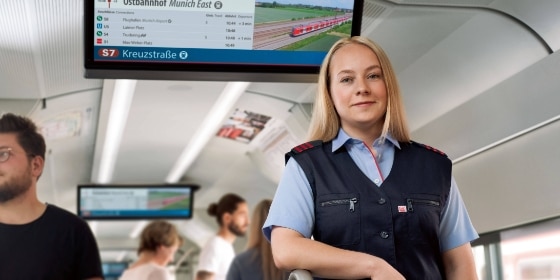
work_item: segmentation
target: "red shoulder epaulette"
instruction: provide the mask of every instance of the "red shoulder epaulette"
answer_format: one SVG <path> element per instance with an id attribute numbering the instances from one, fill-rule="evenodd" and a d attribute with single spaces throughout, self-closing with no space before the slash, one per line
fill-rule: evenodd
<path id="1" fill-rule="evenodd" d="M 290 150 L 294 153 L 300 153 L 311 148 L 319 146 L 322 141 L 311 141 L 299 145 L 291 149 L 293 150 Z"/>
<path id="2" fill-rule="evenodd" d="M 412 143 L 417 144 L 417 145 L 426 149 L 434 152 L 447 157 L 447 156 L 444 152 L 433 147 L 429 146 L 425 144 L 420 143 L 412 141 Z"/>
<path id="3" fill-rule="evenodd" d="M 285 162 L 286 164 L 291 157 L 310 149 L 316 147 L 321 146 L 323 142 L 320 140 L 315 140 L 317 141 L 312 141 L 301 144 L 293 148 L 289 152 L 285 154 Z"/>

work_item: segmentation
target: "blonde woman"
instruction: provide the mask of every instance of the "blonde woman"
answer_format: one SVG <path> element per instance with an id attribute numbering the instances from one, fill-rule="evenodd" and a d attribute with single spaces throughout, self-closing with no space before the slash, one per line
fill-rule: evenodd
<path id="1" fill-rule="evenodd" d="M 166 268 L 167 264 L 172 261 L 176 252 L 181 245 L 183 240 L 178 231 L 174 225 L 164 220 L 155 220 L 148 224 L 143 230 L 140 237 L 140 245 L 138 251 L 139 256 L 138 260 L 131 265 L 123 274 L 119 279 L 122 280 L 168 280 L 175 279 Z"/>
<path id="2" fill-rule="evenodd" d="M 282 269 L 306 269 L 319 279 L 477 279 L 470 242 L 478 237 L 468 215 L 451 172 L 452 164 L 445 154 L 431 147 L 411 141 L 408 130 L 396 75 L 386 54 L 378 45 L 364 37 L 343 38 L 335 43 L 325 58 L 319 75 L 318 88 L 311 122 L 309 142 L 294 148 L 287 155 L 288 160 L 263 231 L 270 240 L 275 262 Z"/>
<path id="3" fill-rule="evenodd" d="M 278 269 L 273 262 L 272 254 L 270 244 L 263 235 L 261 229 L 268 215 L 272 201 L 266 198 L 257 204 L 253 212 L 250 227 L 249 238 L 247 246 L 247 250 L 241 253 L 235 257 L 229 269 L 226 279 L 229 280 L 276 280 L 287 279 L 288 275 L 287 273 Z"/>

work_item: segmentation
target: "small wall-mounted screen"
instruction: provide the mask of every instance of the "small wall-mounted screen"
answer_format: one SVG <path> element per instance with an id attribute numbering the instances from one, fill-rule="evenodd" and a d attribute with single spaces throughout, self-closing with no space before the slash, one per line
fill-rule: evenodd
<path id="1" fill-rule="evenodd" d="M 128 267 L 128 263 L 124 262 L 104 262 L 103 264 L 102 262 L 102 267 L 103 275 L 105 280 L 118 280 L 120 277 Z"/>
<path id="2" fill-rule="evenodd" d="M 194 191 L 199 187 L 192 185 L 132 185 L 128 186 L 110 185 L 78 185 L 78 215 L 83 218 L 91 220 L 98 219 L 127 219 L 131 220 L 138 219 L 187 219 L 192 218 Z"/>
<path id="3" fill-rule="evenodd" d="M 194 0 L 86 0 L 84 17 L 85 37 L 85 77 L 90 78 L 132 78 L 136 79 L 254 81 L 316 82 L 316 77 L 321 63 L 332 44 L 342 37 L 360 35 L 363 0 L 246 0 L 224 1 Z"/>

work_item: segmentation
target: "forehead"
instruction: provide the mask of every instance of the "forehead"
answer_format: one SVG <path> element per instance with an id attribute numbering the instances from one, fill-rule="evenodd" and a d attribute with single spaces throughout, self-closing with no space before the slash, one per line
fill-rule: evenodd
<path id="1" fill-rule="evenodd" d="M 360 44 L 354 43 L 343 46 L 339 49 L 332 55 L 331 60 L 331 69 L 340 67 L 344 68 L 349 67 L 351 68 L 366 65 L 368 66 L 374 64 L 379 66 L 379 61 L 377 55 L 367 46 Z"/>
<path id="2" fill-rule="evenodd" d="M 17 135 L 14 133 L 0 133 L 0 148 L 11 148 L 20 147 L 20 146 L 17 140 Z"/>
<path id="3" fill-rule="evenodd" d="M 236 213 L 244 213 L 248 212 L 248 206 L 246 202 L 241 202 L 237 204 L 237 207 L 235 211 L 233 212 Z"/>

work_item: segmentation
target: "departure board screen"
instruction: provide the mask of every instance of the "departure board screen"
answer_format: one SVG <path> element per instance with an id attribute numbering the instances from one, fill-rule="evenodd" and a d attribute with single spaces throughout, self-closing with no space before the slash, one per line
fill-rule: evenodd
<path id="1" fill-rule="evenodd" d="M 85 66 L 87 78 L 117 78 L 231 80 L 283 81 L 287 79 L 304 79 L 315 82 L 319 67 L 332 44 L 340 38 L 360 34 L 363 0 L 310 0 L 250 1 L 246 0 L 226 1 L 202 0 L 85 0 Z M 236 73 L 240 75 L 212 75 L 216 73 Z M 166 74 L 153 75 L 158 71 L 166 71 Z"/>
<path id="2" fill-rule="evenodd" d="M 159 218 L 172 219 L 188 219 L 192 217 L 192 212 L 194 192 L 198 187 L 193 185 L 133 185 L 129 186 L 109 185 L 78 185 L 78 215 L 85 219 L 155 219 Z"/>

